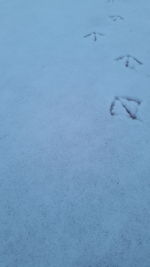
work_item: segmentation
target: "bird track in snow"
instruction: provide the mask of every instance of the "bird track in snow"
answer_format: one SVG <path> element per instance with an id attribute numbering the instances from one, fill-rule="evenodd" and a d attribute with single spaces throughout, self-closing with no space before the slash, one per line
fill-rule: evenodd
<path id="1" fill-rule="evenodd" d="M 104 37 L 105 35 L 103 33 L 97 32 L 92 32 L 90 33 L 89 33 L 85 35 L 84 34 L 84 38 L 92 37 L 93 41 L 95 41 L 95 43 L 98 39 L 98 36 Z"/>
<path id="2" fill-rule="evenodd" d="M 143 65 L 143 64 L 140 60 L 133 56 L 129 54 L 121 56 L 120 56 L 116 58 L 115 57 L 115 61 L 118 61 L 123 60 L 124 62 L 125 67 L 128 68 L 134 69 L 135 68 L 135 64 L 138 65 Z"/>
<path id="3" fill-rule="evenodd" d="M 115 22 L 119 20 L 124 20 L 124 17 L 123 17 L 119 15 L 110 15 L 109 17 L 111 20 Z"/>
<path id="4" fill-rule="evenodd" d="M 133 120 L 139 120 L 137 116 L 138 108 L 141 105 L 142 101 L 136 98 L 134 98 L 126 96 L 120 96 L 122 97 L 116 96 L 112 102 L 110 106 L 110 112 L 111 116 L 117 115 L 116 111 L 115 113 L 115 108 L 118 102 L 119 102 L 125 111 L 128 115 L 128 117 L 132 119 Z M 130 106 L 129 108 L 125 102 L 124 104 L 124 99 L 127 102 L 134 103 L 137 107 L 135 111 L 133 112 L 130 108 Z"/>

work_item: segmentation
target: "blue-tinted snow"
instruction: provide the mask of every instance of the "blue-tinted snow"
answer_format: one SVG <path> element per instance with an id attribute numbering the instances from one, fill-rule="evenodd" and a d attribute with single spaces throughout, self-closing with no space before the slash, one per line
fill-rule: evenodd
<path id="1" fill-rule="evenodd" d="M 149 0 L 113 0 L 69 0 L 0 0 L 0 267 L 150 267 L 150 45 L 150 5 Z M 110 105 L 115 98 L 125 96 L 143 101 L 138 108 L 137 120 L 132 119 L 118 100 L 114 110 L 118 115 L 110 116 Z M 125 67 L 125 60 L 116 60 L 119 56 L 132 55 L 142 62 L 142 66 L 132 59 L 129 67 Z M 93 34 L 84 39 L 84 36 L 94 32 L 103 34 L 94 41 Z M 135 108 L 129 100 L 127 106 L 133 113 Z M 114 21 L 112 16 L 119 16 L 123 17 Z M 128 100 L 121 97 L 121 101 Z"/>

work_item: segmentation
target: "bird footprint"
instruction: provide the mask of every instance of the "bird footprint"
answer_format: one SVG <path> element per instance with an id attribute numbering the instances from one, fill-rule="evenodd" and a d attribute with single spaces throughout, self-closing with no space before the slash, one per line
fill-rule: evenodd
<path id="1" fill-rule="evenodd" d="M 141 105 L 142 101 L 136 98 L 129 97 L 125 96 L 120 97 L 116 96 L 112 102 L 110 106 L 110 113 L 112 116 L 122 113 L 122 111 L 126 113 L 130 119 L 131 118 L 133 120 L 139 120 L 137 116 L 138 108 Z"/>

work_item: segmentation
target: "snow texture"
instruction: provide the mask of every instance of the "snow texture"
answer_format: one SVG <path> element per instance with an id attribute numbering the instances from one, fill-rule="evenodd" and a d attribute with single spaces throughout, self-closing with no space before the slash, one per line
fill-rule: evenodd
<path id="1" fill-rule="evenodd" d="M 145 0 L 0 0 L 0 267 L 150 267 L 150 0 Z"/>

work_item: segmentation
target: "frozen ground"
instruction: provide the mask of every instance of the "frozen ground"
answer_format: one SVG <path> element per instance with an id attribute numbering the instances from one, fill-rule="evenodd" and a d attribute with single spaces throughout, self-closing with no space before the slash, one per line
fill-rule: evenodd
<path id="1" fill-rule="evenodd" d="M 0 0 L 0 267 L 150 267 L 150 4 L 149 0 L 107 0 Z"/>

